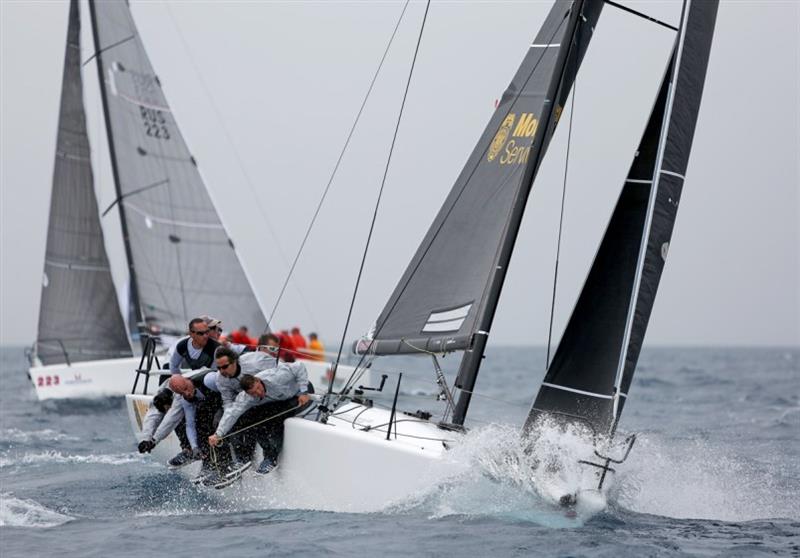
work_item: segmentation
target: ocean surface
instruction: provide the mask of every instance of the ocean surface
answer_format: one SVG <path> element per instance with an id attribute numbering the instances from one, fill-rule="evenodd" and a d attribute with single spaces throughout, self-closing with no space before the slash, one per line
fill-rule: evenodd
<path id="1" fill-rule="evenodd" d="M 800 556 L 800 349 L 661 348 L 644 351 L 619 428 L 639 435 L 635 448 L 614 478 L 605 507 L 588 516 L 572 519 L 504 476 L 502 469 L 485 470 L 499 444 L 515 444 L 516 437 L 498 435 L 515 431 L 523 421 L 543 374 L 543 348 L 491 348 L 484 363 L 467 423 L 472 430 L 465 443 L 476 460 L 470 474 L 379 513 L 349 514 L 293 509 L 260 509 L 219 500 L 214 492 L 194 486 L 153 459 L 136 453 L 121 398 L 99 402 L 38 403 L 27 376 L 22 348 L 0 348 L 0 552 L 1 556 L 208 556 L 218 552 L 231 556 L 744 556 Z M 385 365 L 391 371 L 404 371 L 401 406 L 410 409 L 438 409 L 429 359 L 400 358 Z M 451 379 L 455 358 L 444 360 Z"/>

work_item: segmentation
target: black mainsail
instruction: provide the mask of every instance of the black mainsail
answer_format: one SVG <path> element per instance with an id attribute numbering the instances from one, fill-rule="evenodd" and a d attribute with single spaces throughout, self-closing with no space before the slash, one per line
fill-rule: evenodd
<path id="1" fill-rule="evenodd" d="M 361 343 L 359 349 L 378 355 L 466 350 L 455 386 L 462 389 L 452 422 L 460 424 L 464 418 L 528 196 L 542 157 L 546 151 L 603 4 L 596 0 L 560 0 L 554 5 L 440 211 L 376 323 L 369 345 Z"/>
<path id="2" fill-rule="evenodd" d="M 692 1 L 684 8 L 683 20 L 666 74 L 639 147 L 592 266 L 526 423 L 528 429 L 544 412 L 586 422 L 599 432 L 613 432 L 627 397 L 666 258 L 683 185 L 704 85 L 718 4 L 715 0 Z"/>
<path id="3" fill-rule="evenodd" d="M 128 357 L 133 355 L 113 282 L 98 212 L 86 125 L 81 72 L 80 29 L 80 14 L 78 0 L 71 0 L 62 86 L 53 181 L 36 347 L 36 355 L 44 365 Z"/>
<path id="4" fill-rule="evenodd" d="M 258 332 L 266 328 L 266 319 L 200 175 L 197 165 L 180 132 L 145 50 L 126 1 L 90 2 L 98 69 L 117 197 L 115 202 L 120 212 L 131 280 L 131 331 L 134 336 L 140 331 L 154 328 L 175 333 L 184 331 L 188 320 L 199 314 L 210 314 L 229 324 L 246 324 Z"/>

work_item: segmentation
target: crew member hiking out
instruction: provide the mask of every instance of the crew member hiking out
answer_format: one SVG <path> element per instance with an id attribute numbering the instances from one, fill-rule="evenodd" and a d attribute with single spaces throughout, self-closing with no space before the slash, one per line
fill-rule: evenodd
<path id="1" fill-rule="evenodd" d="M 214 417 L 222 408 L 222 400 L 215 382 L 215 374 L 207 372 L 188 378 L 178 375 L 173 376 L 169 382 L 169 387 L 180 401 L 184 414 L 186 425 L 186 433 L 191 446 L 193 460 L 202 459 L 203 463 L 200 475 L 203 484 L 213 485 L 219 482 L 224 475 L 220 468 L 227 468 L 230 459 L 224 459 L 224 452 L 219 452 L 217 462 L 212 464 L 208 442 L 208 435 L 214 431 Z"/>
<path id="2" fill-rule="evenodd" d="M 240 382 L 243 391 L 237 395 L 233 403 L 226 408 L 214 434 L 207 439 L 211 446 L 219 446 L 226 434 L 246 428 L 258 442 L 264 452 L 264 458 L 256 471 L 261 474 L 267 474 L 276 467 L 283 440 L 283 422 L 309 403 L 310 399 L 307 393 L 313 393 L 313 388 L 308 381 L 307 371 L 303 363 L 281 363 L 275 368 L 263 371 L 253 375 L 242 375 Z"/>

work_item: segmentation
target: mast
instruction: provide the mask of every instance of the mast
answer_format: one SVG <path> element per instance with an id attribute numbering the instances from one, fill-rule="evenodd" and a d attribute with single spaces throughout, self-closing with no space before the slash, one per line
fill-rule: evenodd
<path id="1" fill-rule="evenodd" d="M 506 231 L 502 238 L 498 260 L 488 290 L 484 313 L 478 322 L 479 326 L 473 335 L 471 346 L 466 350 L 461 362 L 455 386 L 461 390 L 453 414 L 453 424 L 463 425 L 470 402 L 500 295 L 524 213 L 527 200 L 547 142 L 554 129 L 557 119 L 553 119 L 556 108 L 562 106 L 554 101 L 567 96 L 579 64 L 579 60 L 573 69 L 575 73 L 567 78 L 570 57 L 576 55 L 580 59 L 581 53 L 576 53 L 573 48 L 587 2 L 583 0 L 575 0 L 569 14 L 568 26 L 565 35 L 569 42 L 569 47 L 560 49 L 555 68 L 560 68 L 559 79 L 552 80 L 547 91 L 547 97 L 551 102 L 540 124 L 546 132 L 539 135 L 531 148 L 533 155 L 526 168 L 512 207 Z M 596 21 L 602 6 L 600 2 L 594 4 L 597 13 L 590 21 Z"/>
<path id="2" fill-rule="evenodd" d="M 679 204 L 703 90 L 717 9 L 717 1 L 685 3 L 673 49 L 660 89 L 626 179 L 588 275 L 526 422 L 524 431 L 529 431 L 540 415 L 548 414 L 569 422 L 579 421 L 592 427 L 595 432 L 613 434 L 629 391 L 666 259 Z"/>
<path id="3" fill-rule="evenodd" d="M 93 37 L 95 48 L 97 69 L 105 122 L 107 139 L 109 148 L 113 179 L 118 200 L 122 200 L 123 196 L 120 180 L 114 138 L 107 97 L 107 88 L 102 65 L 103 48 L 100 42 L 97 24 L 97 19 L 94 0 L 89 0 Z M 127 316 L 131 337 L 143 341 L 140 336 L 140 329 L 145 323 L 139 297 L 138 284 L 136 277 L 136 271 L 134 266 L 126 213 L 124 203 L 117 203 L 120 216 L 121 226 L 126 258 L 128 264 L 130 292 L 130 311 L 133 316 Z"/>
<path id="4" fill-rule="evenodd" d="M 132 355 L 130 340 L 120 308 L 112 277 L 97 205 L 91 161 L 91 152 L 87 133 L 81 69 L 80 8 L 77 0 L 71 0 L 70 7 L 60 101 L 50 204 L 36 347 L 36 356 L 45 365 L 128 357 Z"/>

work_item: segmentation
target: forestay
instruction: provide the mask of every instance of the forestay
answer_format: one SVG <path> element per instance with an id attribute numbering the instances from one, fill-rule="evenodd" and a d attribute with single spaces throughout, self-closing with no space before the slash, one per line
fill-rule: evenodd
<path id="1" fill-rule="evenodd" d="M 46 365 L 133 356 L 113 283 L 98 213 L 87 133 L 81 73 L 80 14 L 78 0 L 72 0 L 70 7 L 56 148 L 53 182 L 36 348 L 36 356 Z"/>
<path id="2" fill-rule="evenodd" d="M 592 266 L 527 421 L 527 428 L 544 412 L 589 422 L 598 432 L 613 432 L 628 393 L 641 348 L 671 239 L 701 100 L 717 11 L 717 1 L 692 1 L 684 12 L 685 23 L 678 38 L 656 102 L 635 157 Z"/>
<path id="3" fill-rule="evenodd" d="M 221 319 L 230 326 L 245 324 L 257 332 L 266 328 L 266 320 L 230 240 L 213 205 L 193 158 L 181 134 L 163 93 L 161 84 L 150 63 L 126 2 L 120 1 L 91 2 L 90 5 L 112 163 L 118 195 L 116 202 L 121 215 L 131 278 L 132 333 L 145 327 L 170 332 L 183 332 L 190 317 L 205 313 Z"/>

